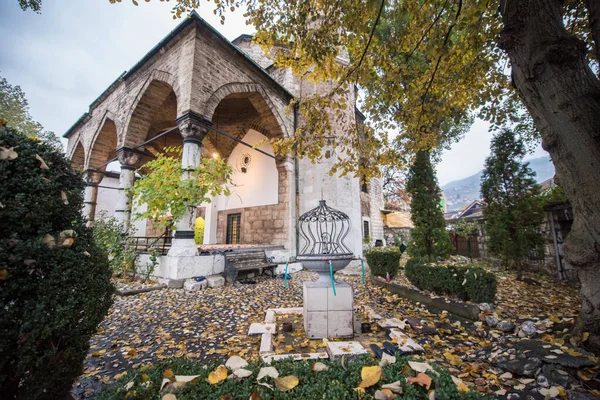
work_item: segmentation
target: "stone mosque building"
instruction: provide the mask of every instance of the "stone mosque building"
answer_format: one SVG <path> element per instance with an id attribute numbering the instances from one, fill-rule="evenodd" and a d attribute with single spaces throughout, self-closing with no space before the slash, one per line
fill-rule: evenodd
<path id="1" fill-rule="evenodd" d="M 88 184 L 85 194 L 85 215 L 91 222 L 103 210 L 126 224 L 130 223 L 126 189 L 132 185 L 138 168 L 166 147 L 183 146 L 183 165 L 198 165 L 200 157 L 222 157 L 233 167 L 231 196 L 216 196 L 209 204 L 197 205 L 205 220 L 204 245 L 242 245 L 264 247 L 277 262 L 293 261 L 298 251 L 297 217 L 318 205 L 322 197 L 329 206 L 347 213 L 353 226 L 345 242 L 357 257 L 363 256 L 363 238 L 370 238 L 370 245 L 383 238 L 383 199 L 380 179 L 374 179 L 367 185 L 361 185 L 359 178 L 331 176 L 327 173 L 335 160 L 325 159 L 315 165 L 306 159 L 276 156 L 268 142 L 254 150 L 251 146 L 266 138 L 289 137 L 302 122 L 286 109 L 291 100 L 325 90 L 322 86 L 293 75 L 291 71 L 276 68 L 258 45 L 253 44 L 249 35 L 243 35 L 230 42 L 194 12 L 128 71 L 124 73 L 91 104 L 88 111 L 64 135 L 68 140 L 67 154 L 75 167 L 84 171 Z M 200 256 L 193 240 L 193 227 L 180 220 L 168 254 L 162 257 L 155 273 L 158 277 L 174 280 L 222 272 L 222 260 L 217 256 Z M 148 221 L 134 221 L 137 236 L 155 236 Z M 348 107 L 348 122 L 361 123 L 365 117 L 354 107 Z M 106 166 L 116 159 L 120 164 L 120 173 L 108 172 Z M 332 135 L 345 135 L 351 126 L 333 127 Z M 347 104 L 356 104 L 356 94 L 351 87 Z"/>

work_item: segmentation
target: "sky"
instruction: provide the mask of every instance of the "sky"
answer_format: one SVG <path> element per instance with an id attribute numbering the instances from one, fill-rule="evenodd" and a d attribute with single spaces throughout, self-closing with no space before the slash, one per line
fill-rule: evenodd
<path id="1" fill-rule="evenodd" d="M 31 115 L 47 129 L 60 136 L 72 126 L 94 100 L 123 72 L 130 68 L 181 21 L 173 19 L 170 11 L 173 3 L 154 0 L 148 3 L 140 1 L 137 7 L 127 0 L 112 5 L 106 0 L 44 0 L 41 14 L 21 10 L 17 0 L 0 0 L 0 75 L 6 78 L 10 84 L 21 86 L 29 101 Z M 484 161 L 489 154 L 489 144 L 491 136 L 484 121 L 477 121 L 461 141 L 442 154 L 442 159 L 437 166 L 438 178 L 441 185 L 476 173 L 483 168 Z M 211 2 L 202 1 L 198 13 L 230 40 L 244 33 L 253 33 L 253 27 L 247 26 L 240 10 L 227 14 L 225 25 L 221 25 L 218 18 L 212 13 Z M 530 158 L 546 154 L 539 146 Z"/>

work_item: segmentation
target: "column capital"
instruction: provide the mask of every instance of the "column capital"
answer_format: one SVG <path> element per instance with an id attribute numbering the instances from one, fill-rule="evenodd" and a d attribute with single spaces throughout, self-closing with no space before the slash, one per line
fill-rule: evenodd
<path id="1" fill-rule="evenodd" d="M 118 160 L 120 163 L 122 168 L 131 169 L 135 169 L 140 167 L 144 153 L 138 150 L 132 148 L 126 147 L 122 147 L 118 149 L 117 148 L 116 152 Z"/>
<path id="2" fill-rule="evenodd" d="M 184 143 L 189 142 L 195 143 L 201 146 L 202 141 L 212 125 L 212 122 L 200 114 L 190 111 L 176 119 L 180 133 L 183 138 Z"/>
<path id="3" fill-rule="evenodd" d="M 96 169 L 89 169 L 85 171 L 84 172 L 84 178 L 88 186 L 96 186 L 101 182 L 104 177 L 104 172 Z"/>

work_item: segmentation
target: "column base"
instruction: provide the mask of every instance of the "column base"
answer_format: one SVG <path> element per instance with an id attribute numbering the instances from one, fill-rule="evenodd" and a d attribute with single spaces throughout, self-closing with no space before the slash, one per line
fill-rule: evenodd
<path id="1" fill-rule="evenodd" d="M 350 285 L 343 283 L 336 283 L 336 295 L 334 295 L 330 282 L 318 282 L 304 283 L 303 287 L 304 301 L 303 311 L 305 332 L 310 339 L 335 338 L 344 338 L 353 337 L 354 332 L 353 317 L 353 291 Z"/>
<path id="2" fill-rule="evenodd" d="M 198 251 L 197 246 L 193 238 L 178 238 L 176 237 L 172 239 L 172 244 L 167 254 L 170 257 L 191 257 L 199 255 Z"/>

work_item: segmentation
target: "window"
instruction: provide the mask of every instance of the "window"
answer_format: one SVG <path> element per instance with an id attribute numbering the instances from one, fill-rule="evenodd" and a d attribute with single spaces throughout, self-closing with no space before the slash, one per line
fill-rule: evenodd
<path id="1" fill-rule="evenodd" d="M 369 226 L 369 221 L 365 220 L 363 222 L 363 238 L 367 239 L 370 235 Z"/>
<path id="2" fill-rule="evenodd" d="M 365 193 L 368 193 L 368 184 L 364 175 L 361 179 L 361 191 Z"/>
<path id="3" fill-rule="evenodd" d="M 240 244 L 240 237 L 241 213 L 235 214 L 228 214 L 227 221 L 226 244 Z"/>

